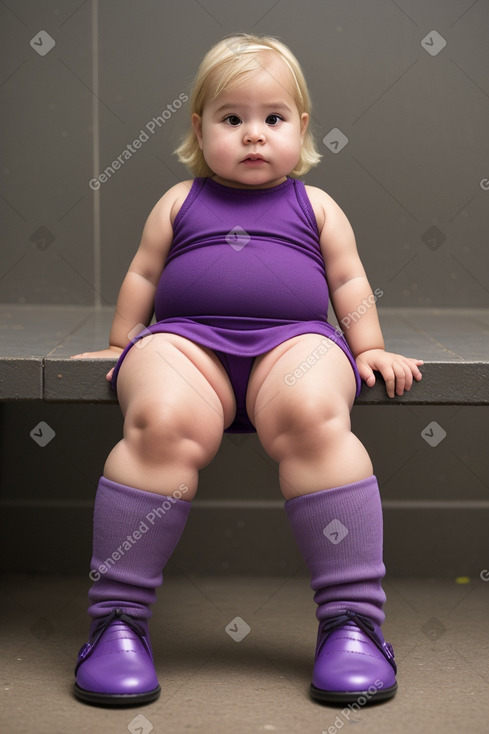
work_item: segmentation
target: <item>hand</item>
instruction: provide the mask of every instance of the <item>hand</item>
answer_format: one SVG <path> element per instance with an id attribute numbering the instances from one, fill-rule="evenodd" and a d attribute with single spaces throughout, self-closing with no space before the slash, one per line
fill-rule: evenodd
<path id="1" fill-rule="evenodd" d="M 405 390 L 410 391 L 414 378 L 417 382 L 423 378 L 418 366 L 424 361 L 388 352 L 382 349 L 372 349 L 359 354 L 355 360 L 361 377 L 369 387 L 373 387 L 376 381 L 374 370 L 380 372 L 385 382 L 388 396 L 392 399 L 395 395 L 402 396 Z"/>
<path id="2" fill-rule="evenodd" d="M 72 359 L 106 359 L 111 358 L 118 359 L 123 350 L 122 348 L 116 347 L 114 346 L 107 349 L 101 350 L 94 352 L 86 352 L 71 356 Z M 106 380 L 111 381 L 114 369 L 113 367 L 106 375 Z"/>

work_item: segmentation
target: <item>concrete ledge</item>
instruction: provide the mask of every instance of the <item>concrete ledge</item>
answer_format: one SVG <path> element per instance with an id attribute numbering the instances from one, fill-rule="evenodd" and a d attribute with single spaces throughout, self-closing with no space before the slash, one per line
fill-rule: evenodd
<path id="1" fill-rule="evenodd" d="M 70 306 L 21 306 L 5 304 L 0 315 L 2 342 L 0 349 L 0 401 L 41 399 L 50 402 L 91 403 L 113 403 L 117 400 L 104 376 L 116 362 L 112 360 L 70 360 L 72 354 L 105 348 L 114 309 Z M 356 405 L 402 404 L 421 405 L 489 405 L 489 309 L 385 309 L 379 310 L 387 350 L 424 359 L 423 380 L 401 398 L 388 399 L 382 379 L 371 389 L 364 385 Z"/>
<path id="2" fill-rule="evenodd" d="M 117 403 L 116 396 L 105 377 L 108 372 L 116 363 L 112 360 L 76 360 L 64 358 L 49 358 L 44 361 L 44 392 L 43 399 L 48 402 L 63 402 L 84 403 L 88 402 L 101 403 Z"/>
<path id="3" fill-rule="evenodd" d="M 415 385 L 410 392 L 399 398 L 389 399 L 386 393 L 383 381 L 379 380 L 373 388 L 369 388 L 364 384 L 355 405 L 407 404 L 414 405 L 426 405 L 430 404 L 443 405 L 489 405 L 489 363 L 428 362 L 422 368 L 423 380 Z M 49 358 L 44 361 L 44 390 L 43 399 L 48 402 L 99 403 L 117 403 L 115 395 L 104 377 L 114 364 L 112 360 L 74 360 L 59 358 Z"/>
<path id="4" fill-rule="evenodd" d="M 35 357 L 0 357 L 0 401 L 13 400 L 34 400 L 43 399 L 43 372 L 44 368 L 43 361 Z"/>

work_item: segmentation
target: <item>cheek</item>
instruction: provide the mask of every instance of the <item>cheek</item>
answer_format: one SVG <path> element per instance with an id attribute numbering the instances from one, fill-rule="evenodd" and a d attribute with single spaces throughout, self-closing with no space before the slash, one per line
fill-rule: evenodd
<path id="1" fill-rule="evenodd" d="M 295 159 L 300 155 L 301 145 L 300 138 L 296 138 L 295 136 L 288 136 L 281 139 L 279 145 L 282 152 L 285 157 L 289 160 Z"/>
<path id="2" fill-rule="evenodd" d="M 205 145 L 204 143 L 204 153 L 206 152 L 211 155 L 216 159 L 222 159 L 229 155 L 233 149 L 233 143 L 228 136 L 218 135 L 208 137 Z"/>

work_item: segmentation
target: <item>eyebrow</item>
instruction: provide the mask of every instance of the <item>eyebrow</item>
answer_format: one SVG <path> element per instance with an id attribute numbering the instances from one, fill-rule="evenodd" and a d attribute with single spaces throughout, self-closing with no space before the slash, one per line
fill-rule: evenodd
<path id="1" fill-rule="evenodd" d="M 268 103 L 261 105 L 262 109 L 269 109 L 287 111 L 291 112 L 291 108 L 287 104 L 283 102 L 279 102 L 275 103 Z M 220 106 L 216 111 L 216 113 L 221 113 L 227 110 L 238 110 L 246 106 L 246 104 L 237 104 L 227 103 Z"/>

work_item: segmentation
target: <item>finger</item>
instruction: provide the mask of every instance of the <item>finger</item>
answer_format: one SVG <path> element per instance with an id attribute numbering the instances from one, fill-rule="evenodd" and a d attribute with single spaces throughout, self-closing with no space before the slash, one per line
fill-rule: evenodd
<path id="1" fill-rule="evenodd" d="M 113 368 L 107 373 L 106 377 L 107 381 L 111 381 L 114 371 L 115 368 Z"/>
<path id="2" fill-rule="evenodd" d="M 411 374 L 412 378 L 418 381 L 421 380 L 423 375 L 419 369 L 418 365 L 422 365 L 424 364 L 423 360 L 419 360 L 411 358 L 406 358 L 406 364 Z M 411 383 L 412 385 L 412 380 Z"/>
<path id="3" fill-rule="evenodd" d="M 394 371 L 396 379 L 396 395 L 401 396 L 403 395 L 406 388 L 406 380 L 407 376 L 405 366 L 402 362 L 394 363 Z"/>
<path id="4" fill-rule="evenodd" d="M 395 394 L 396 380 L 394 369 L 392 368 L 386 368 L 382 371 L 382 375 L 385 383 L 387 393 L 389 398 L 394 398 Z"/>
<path id="5" fill-rule="evenodd" d="M 415 365 L 412 371 L 413 373 L 414 379 L 418 381 L 422 379 L 423 376 L 421 371 L 419 370 L 418 365 L 419 363 L 424 364 L 424 362 L 417 360 Z"/>
<path id="6" fill-rule="evenodd" d="M 419 367 L 425 363 L 422 359 L 414 359 L 414 357 L 407 357 L 407 360 L 413 372 L 419 371 L 418 368 Z"/>
<path id="7" fill-rule="evenodd" d="M 358 362 L 357 366 L 360 377 L 364 380 L 368 387 L 373 387 L 376 381 L 374 373 L 372 369 L 367 364 L 363 362 Z"/>
<path id="8" fill-rule="evenodd" d="M 404 390 L 409 392 L 411 388 L 413 383 L 413 374 L 411 368 L 408 364 L 404 363 L 403 365 L 404 371 L 404 375 L 405 379 L 404 384 Z"/>

